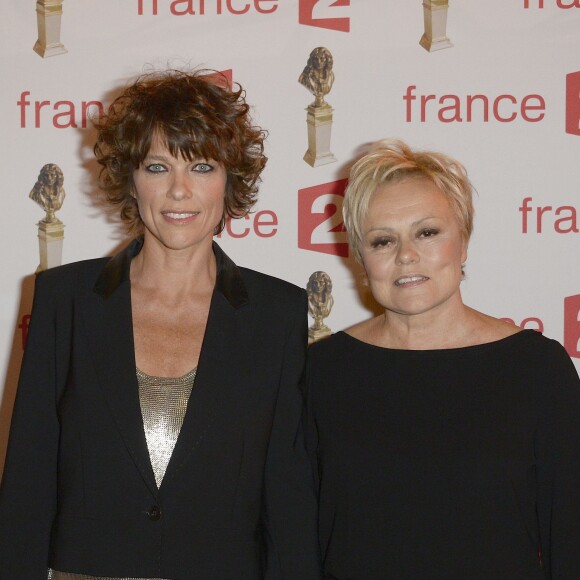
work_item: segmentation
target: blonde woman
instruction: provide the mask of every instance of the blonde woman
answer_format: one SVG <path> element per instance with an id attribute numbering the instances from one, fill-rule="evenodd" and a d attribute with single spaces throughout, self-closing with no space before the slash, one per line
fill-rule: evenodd
<path id="1" fill-rule="evenodd" d="M 364 267 L 372 293 L 383 312 L 310 348 L 307 376 L 309 407 L 309 446 L 318 476 L 320 541 L 326 579 L 501 579 L 580 578 L 580 380 L 563 346 L 533 331 L 518 328 L 464 305 L 460 289 L 473 223 L 472 189 L 462 164 L 440 153 L 414 151 L 398 140 L 385 141 L 353 166 L 345 199 L 344 216 L 352 250 Z"/>

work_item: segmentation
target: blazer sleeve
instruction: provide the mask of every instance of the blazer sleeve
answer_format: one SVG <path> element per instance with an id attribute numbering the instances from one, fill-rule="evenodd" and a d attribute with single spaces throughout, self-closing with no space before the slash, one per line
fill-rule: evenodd
<path id="1" fill-rule="evenodd" d="M 542 408 L 542 415 L 537 426 L 535 442 L 537 489 L 537 509 L 539 518 L 542 561 L 548 578 L 562 580 L 580 578 L 580 381 L 570 358 L 558 342 L 553 341 L 553 353 L 547 353 L 542 363 L 546 371 L 546 392 Z"/>
<path id="2" fill-rule="evenodd" d="M 57 454 L 59 438 L 59 426 L 56 397 L 56 312 L 53 295 L 44 273 L 37 276 L 31 320 L 12 419 L 9 442 L 0 496 L 0 578 L 8 580 L 46 580 L 49 555 L 50 533 L 56 509 L 57 483 Z"/>
<path id="3" fill-rule="evenodd" d="M 305 447 L 304 434 L 302 422 L 304 402 L 300 388 L 300 381 L 304 365 L 307 339 L 307 295 L 303 292 L 292 313 L 290 327 L 286 338 L 281 376 L 265 471 L 265 493 L 263 511 L 263 521 L 266 533 L 266 569 L 264 577 L 268 580 L 307 580 L 322 578 L 317 536 L 317 504 L 312 471 Z"/>

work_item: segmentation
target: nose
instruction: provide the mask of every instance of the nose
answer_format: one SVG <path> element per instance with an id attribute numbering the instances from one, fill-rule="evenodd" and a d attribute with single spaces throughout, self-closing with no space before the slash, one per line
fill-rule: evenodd
<path id="1" fill-rule="evenodd" d="M 177 169 L 172 172 L 172 178 L 168 192 L 168 196 L 176 200 L 189 199 L 192 195 L 191 183 L 188 172 L 184 170 Z"/>
<path id="2" fill-rule="evenodd" d="M 397 251 L 396 260 L 398 264 L 410 264 L 415 263 L 419 261 L 419 257 L 418 253 L 411 242 L 407 241 L 401 240 Z"/>

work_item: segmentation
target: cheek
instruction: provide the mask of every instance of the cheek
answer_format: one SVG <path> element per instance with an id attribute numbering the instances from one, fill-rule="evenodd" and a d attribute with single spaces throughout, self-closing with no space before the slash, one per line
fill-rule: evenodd
<path id="1" fill-rule="evenodd" d="M 464 245 L 450 240 L 443 245 L 433 249 L 433 251 L 428 254 L 429 257 L 434 263 L 438 263 L 442 266 L 454 265 L 463 263 L 465 260 L 463 259 L 464 253 Z"/>
<path id="2" fill-rule="evenodd" d="M 225 198 L 222 191 L 222 193 L 216 193 L 216 194 L 212 199 L 211 203 L 213 207 L 216 212 L 221 213 L 224 211 L 225 203 Z"/>
<path id="3" fill-rule="evenodd" d="M 466 249 L 464 243 L 459 244 L 461 245 L 456 245 L 453 250 L 453 261 L 457 262 L 460 264 L 464 263 L 466 259 Z"/>
<path id="4" fill-rule="evenodd" d="M 225 181 L 220 181 L 213 184 L 209 191 L 209 198 L 212 203 L 217 204 L 224 204 L 226 195 L 226 189 L 227 185 Z"/>
<path id="5" fill-rule="evenodd" d="M 371 256 L 363 257 L 363 265 L 367 276 L 369 280 L 380 281 L 388 276 L 389 270 L 390 270 L 388 260 L 384 257 L 377 255 L 373 255 Z"/>

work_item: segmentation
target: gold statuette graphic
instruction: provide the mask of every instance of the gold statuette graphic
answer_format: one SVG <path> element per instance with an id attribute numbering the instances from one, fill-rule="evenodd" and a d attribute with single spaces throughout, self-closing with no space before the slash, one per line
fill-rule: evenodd
<path id="1" fill-rule="evenodd" d="M 33 48 L 35 52 L 44 58 L 61 54 L 66 53 L 66 49 L 60 40 L 62 9 L 62 4 L 63 0 L 37 0 L 36 5 L 38 34 L 38 38 Z"/>
<path id="2" fill-rule="evenodd" d="M 308 330 L 309 344 L 317 341 L 332 334 L 331 328 L 324 324 L 324 319 L 330 315 L 334 302 L 332 295 L 332 281 L 330 277 L 326 272 L 320 271 L 316 271 L 311 274 L 306 287 L 308 298 L 308 308 L 310 316 L 314 319 L 314 323 Z"/>
<path id="3" fill-rule="evenodd" d="M 428 51 L 431 52 L 447 48 L 454 46 L 446 34 L 448 8 L 449 6 L 449 0 L 423 0 L 424 26 L 424 33 L 420 40 L 420 45 Z"/>
<path id="4" fill-rule="evenodd" d="M 50 163 L 43 166 L 39 174 L 37 181 L 28 196 L 46 211 L 45 217 L 38 224 L 38 230 L 40 261 L 38 272 L 62 264 L 62 251 L 64 235 L 64 224 L 56 217 L 55 212 L 61 208 L 65 197 L 63 186 L 64 178 L 62 170 L 55 164 Z"/>
<path id="5" fill-rule="evenodd" d="M 304 156 L 304 160 L 313 167 L 334 162 L 337 160 L 330 150 L 330 144 L 333 108 L 323 99 L 330 91 L 334 82 L 333 63 L 333 57 L 329 50 L 323 47 L 317 47 L 311 52 L 306 65 L 298 80 L 315 98 L 314 102 L 307 107 L 308 149 Z"/>

